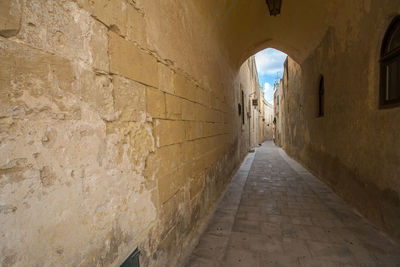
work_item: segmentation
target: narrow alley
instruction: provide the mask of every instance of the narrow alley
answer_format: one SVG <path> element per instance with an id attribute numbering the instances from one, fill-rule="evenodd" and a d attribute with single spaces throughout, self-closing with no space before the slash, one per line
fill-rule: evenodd
<path id="1" fill-rule="evenodd" d="M 248 155 L 241 167 L 236 173 L 220 201 L 212 218 L 190 258 L 187 266 L 252 266 L 397 266 L 400 261 L 400 247 L 359 215 L 330 189 L 289 157 L 271 141 L 267 141 L 253 153 Z"/>
<path id="2" fill-rule="evenodd" d="M 0 4 L 0 267 L 61 266 L 83 267 L 282 266 L 400 266 L 400 0 L 309 0 L 305 1 L 285 0 L 4 0 Z"/>

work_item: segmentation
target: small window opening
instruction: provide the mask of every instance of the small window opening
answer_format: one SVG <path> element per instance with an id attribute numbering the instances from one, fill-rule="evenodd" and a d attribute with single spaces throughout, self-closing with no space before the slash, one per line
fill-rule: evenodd
<path id="1" fill-rule="evenodd" d="M 321 74 L 319 83 L 318 98 L 318 117 L 323 117 L 324 115 L 324 76 L 322 75 Z"/>
<path id="2" fill-rule="evenodd" d="M 380 107 L 384 108 L 398 106 L 400 105 L 400 16 L 398 16 L 393 19 L 386 32 L 383 40 L 381 49 L 380 68 Z"/>
<path id="3" fill-rule="evenodd" d="M 242 117 L 242 124 L 245 124 L 244 109 L 244 93 L 242 89 L 241 94 L 241 107 L 242 111 L 241 109 L 242 113 L 241 111 Z"/>

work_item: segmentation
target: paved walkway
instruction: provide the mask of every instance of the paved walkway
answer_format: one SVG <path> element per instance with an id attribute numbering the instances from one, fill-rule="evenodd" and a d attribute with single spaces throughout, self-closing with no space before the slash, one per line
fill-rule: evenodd
<path id="1" fill-rule="evenodd" d="M 364 219 L 358 215 L 342 200 L 326 186 L 290 158 L 280 149 L 274 146 L 272 142 L 268 142 L 248 156 L 232 180 L 219 204 L 209 225 L 189 259 L 187 266 L 227 266 L 231 267 L 238 266 L 254 267 L 261 266 L 319 266 L 323 267 L 336 266 L 400 266 L 400 246 L 387 238 Z"/>

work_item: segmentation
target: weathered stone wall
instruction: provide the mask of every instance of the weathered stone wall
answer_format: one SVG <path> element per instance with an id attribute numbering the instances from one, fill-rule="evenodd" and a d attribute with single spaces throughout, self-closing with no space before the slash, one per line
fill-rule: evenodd
<path id="1" fill-rule="evenodd" d="M 239 128 L 238 128 L 241 138 L 241 150 L 246 151 L 249 147 L 251 148 L 257 146 L 261 140 L 260 139 L 260 130 L 259 105 L 253 105 L 252 102 L 253 99 L 259 99 L 260 91 L 260 87 L 258 79 L 254 55 L 244 63 L 242 65 L 239 70 L 239 74 L 236 79 L 240 85 L 241 90 L 243 90 L 244 94 L 244 112 L 239 118 L 238 116 Z M 236 98 L 236 103 L 241 103 L 241 92 L 235 90 Z M 243 125 L 241 116 L 244 116 L 245 120 Z M 236 117 L 237 112 L 233 117 Z"/>
<path id="2" fill-rule="evenodd" d="M 271 140 L 273 139 L 273 116 L 274 118 L 273 110 L 273 106 L 264 100 L 263 99 L 264 105 L 264 112 L 263 139 L 262 141 Z"/>
<path id="3" fill-rule="evenodd" d="M 274 128 L 273 138 L 275 145 L 282 147 L 282 139 L 284 134 L 283 129 L 284 111 L 285 99 L 285 95 L 284 97 L 285 91 L 283 90 L 284 82 L 281 78 L 278 84 L 277 82 L 274 86 L 274 124 L 273 128 Z"/>
<path id="4" fill-rule="evenodd" d="M 245 123 L 242 128 L 242 133 L 248 132 L 248 137 L 244 138 L 245 141 L 249 138 L 249 143 L 250 147 L 256 147 L 261 142 L 260 135 L 260 97 L 261 87 L 259 84 L 256 65 L 254 56 L 252 56 L 241 66 L 238 78 L 239 77 L 242 89 L 245 93 L 244 97 L 245 99 L 244 103 L 245 109 Z M 259 104 L 255 105 L 253 104 L 253 100 L 257 100 Z"/>
<path id="5" fill-rule="evenodd" d="M 14 0 L 0 2 L 0 237 L 0 256 L 2 266 L 61 266 L 118 266 L 138 245 L 141 252 L 141 265 L 146 266 L 173 266 L 181 261 L 196 240 L 203 222 L 221 194 L 233 171 L 248 151 L 248 135 L 243 130 L 249 123 L 243 126 L 236 107 L 240 100 L 240 84 L 253 83 L 254 75 L 230 67 L 213 27 L 213 21 L 203 5 L 178 1 L 147 1 L 109 0 L 89 1 Z M 252 87 L 244 86 L 245 95 L 249 95 Z"/>
<path id="6" fill-rule="evenodd" d="M 289 58 L 288 80 L 283 89 L 284 103 L 282 115 L 283 121 L 282 138 L 283 146 L 286 151 L 300 161 L 328 184 L 374 223 L 394 236 L 400 239 L 400 144 L 400 108 L 379 109 L 379 62 L 381 42 L 388 25 L 394 16 L 400 13 L 399 1 L 347 1 L 338 13 L 336 19 L 317 48 L 300 66 Z M 318 88 L 321 74 L 324 75 L 325 87 L 325 115 L 318 118 Z"/>

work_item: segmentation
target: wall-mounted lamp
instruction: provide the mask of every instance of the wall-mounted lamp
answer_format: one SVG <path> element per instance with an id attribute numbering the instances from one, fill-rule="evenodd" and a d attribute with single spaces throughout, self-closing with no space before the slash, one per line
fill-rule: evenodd
<path id="1" fill-rule="evenodd" d="M 282 0 L 266 0 L 266 2 L 268 6 L 269 11 L 271 16 L 275 16 L 279 14 L 281 9 Z"/>

